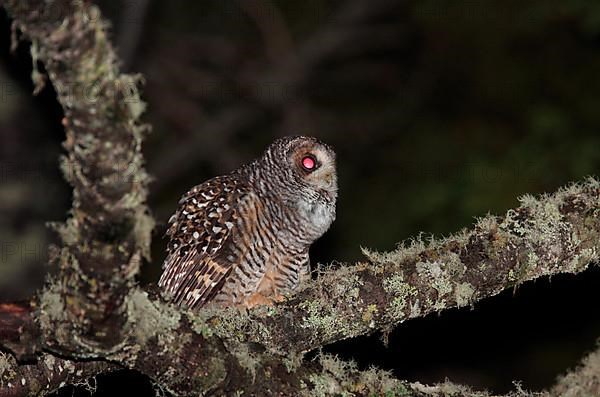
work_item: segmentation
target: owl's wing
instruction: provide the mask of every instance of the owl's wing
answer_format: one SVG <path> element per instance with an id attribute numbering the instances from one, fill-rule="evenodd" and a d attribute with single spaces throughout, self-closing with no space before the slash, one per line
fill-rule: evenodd
<path id="1" fill-rule="evenodd" d="M 227 247 L 231 242 L 239 214 L 238 203 L 248 195 L 248 187 L 229 175 L 215 178 L 195 187 L 183 196 L 179 203 L 179 208 L 169 221 L 169 227 L 166 234 L 170 237 L 167 250 L 168 254 L 163 266 L 164 270 L 158 285 L 177 304 L 193 308 L 202 306 L 219 292 L 231 271 L 233 265 L 227 258 Z"/>

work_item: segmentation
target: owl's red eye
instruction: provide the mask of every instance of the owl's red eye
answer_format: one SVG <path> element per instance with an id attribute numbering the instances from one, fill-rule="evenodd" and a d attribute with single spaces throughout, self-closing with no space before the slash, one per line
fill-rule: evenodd
<path id="1" fill-rule="evenodd" d="M 303 168 L 307 171 L 311 171 L 315 170 L 317 165 L 316 160 L 312 155 L 307 155 L 302 158 L 302 159 L 301 163 Z"/>

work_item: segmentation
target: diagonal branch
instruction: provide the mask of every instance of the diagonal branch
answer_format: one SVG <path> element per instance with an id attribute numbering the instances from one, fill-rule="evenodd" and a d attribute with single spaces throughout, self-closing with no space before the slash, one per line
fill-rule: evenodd
<path id="1" fill-rule="evenodd" d="M 60 271 L 38 295 L 34 307 L 3 306 L 7 327 L 1 330 L 11 340 L 0 340 L 0 345 L 26 359 L 42 347 L 44 353 L 36 363 L 22 364 L 3 354 L 0 358 L 0 396 L 13 391 L 11 386 L 20 383 L 19 392 L 39 393 L 64 381 L 75 382 L 110 368 L 105 362 L 139 370 L 165 388 L 178 394 L 228 393 L 238 390 L 267 390 L 289 396 L 295 390 L 334 395 L 339 388 L 350 390 L 368 375 L 341 364 L 344 370 L 337 376 L 331 361 L 303 362 L 303 354 L 335 341 L 389 329 L 408 319 L 451 308 L 469 305 L 530 280 L 559 273 L 579 273 L 597 260 L 600 249 L 600 183 L 592 179 L 538 198 L 524 197 L 520 206 L 501 217 L 483 217 L 472 229 L 447 238 L 424 243 L 419 240 L 385 254 L 367 252 L 370 261 L 325 272 L 286 302 L 244 313 L 231 309 L 187 313 L 155 298 L 133 285 L 141 258 L 147 253 L 152 222 L 145 205 L 147 179 L 140 150 L 143 128 L 138 121 L 142 108 L 135 77 L 118 74 L 116 59 L 97 9 L 86 2 L 62 0 L 52 2 L 7 0 L 2 3 L 14 17 L 16 26 L 31 39 L 33 60 L 43 62 L 65 113 L 66 151 L 63 169 L 74 189 L 73 211 L 67 223 L 58 227 L 64 246 L 52 250 L 51 256 Z M 54 374 L 49 377 L 43 365 L 49 360 L 61 360 L 61 368 L 76 368 L 67 379 Z M 426 386 L 408 385 L 415 395 L 433 395 Z M 389 389 L 407 384 L 385 378 Z M 20 332 L 12 332 L 9 324 L 28 324 Z M 18 343 L 30 343 L 35 349 L 25 349 Z"/>
<path id="2" fill-rule="evenodd" d="M 272 309 L 257 310 L 250 314 L 247 320 L 239 317 L 231 320 L 238 325 L 226 332 L 236 335 L 243 328 L 243 340 L 259 341 L 281 352 L 291 349 L 301 352 L 343 339 L 387 329 L 409 319 L 450 308 L 469 305 L 530 280 L 559 273 L 577 273 L 585 270 L 590 263 L 597 261 L 600 250 L 600 184 L 591 178 L 587 182 L 562 189 L 554 194 L 536 198 L 528 196 L 522 199 L 521 207 L 508 211 L 504 217 L 489 216 L 478 221 L 472 229 L 441 240 L 433 240 L 426 244 L 418 240 L 387 254 L 368 253 L 370 261 L 323 274 L 318 280 L 287 302 Z"/>
<path id="3" fill-rule="evenodd" d="M 562 273 L 580 273 L 599 257 L 600 241 L 600 184 L 593 179 L 539 198 L 526 197 L 519 208 L 508 211 L 504 217 L 488 217 L 481 220 L 470 230 L 440 241 L 412 244 L 387 254 L 370 254 L 371 261 L 327 272 L 289 300 L 273 307 L 261 307 L 243 315 L 234 309 L 188 313 L 149 297 L 145 292 L 133 289 L 127 299 L 127 337 L 120 350 L 104 357 L 143 372 L 176 393 L 186 394 L 216 390 L 227 387 L 245 389 L 260 379 L 274 389 L 304 376 L 303 353 L 335 341 L 391 328 L 408 319 L 451 308 L 469 305 L 530 280 Z M 55 305 L 62 290 L 60 286 L 46 290 L 43 296 L 40 323 L 48 329 L 67 332 L 62 307 Z"/>

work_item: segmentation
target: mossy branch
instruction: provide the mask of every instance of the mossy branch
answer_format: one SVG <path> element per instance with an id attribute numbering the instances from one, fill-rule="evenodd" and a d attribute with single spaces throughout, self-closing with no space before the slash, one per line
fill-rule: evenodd
<path id="1" fill-rule="evenodd" d="M 259 307 L 247 313 L 241 313 L 234 309 L 187 312 L 159 300 L 136 288 L 132 289 L 126 299 L 127 305 L 124 338 L 118 349 L 98 356 L 143 372 L 171 391 L 185 395 L 202 392 L 270 387 L 274 390 L 305 384 L 312 368 L 302 361 L 303 353 L 335 341 L 391 328 L 406 320 L 450 308 L 469 305 L 529 280 L 556 274 L 581 272 L 597 259 L 600 246 L 600 183 L 591 179 L 539 198 L 525 197 L 520 207 L 510 211 L 503 217 L 487 217 L 478 221 L 472 229 L 438 241 L 412 243 L 386 254 L 370 254 L 370 261 L 326 272 L 290 299 L 273 307 Z M 64 287 L 55 281 L 41 296 L 40 324 L 66 338 L 70 336 L 61 296 Z"/>
<path id="2" fill-rule="evenodd" d="M 563 376 L 554 387 L 541 396 L 544 397 L 577 397 L 600 396 L 600 347 L 597 350 L 590 354 L 584 359 L 579 367 Z"/>
<path id="3" fill-rule="evenodd" d="M 0 397 L 42 396 L 52 393 L 66 385 L 76 385 L 88 387 L 91 392 L 95 388 L 93 383 L 88 381 L 97 374 L 111 371 L 117 369 L 117 366 L 101 361 L 71 361 L 48 354 L 42 354 L 36 362 L 20 364 L 11 355 L 0 352 Z"/>
<path id="4" fill-rule="evenodd" d="M 535 198 L 528 195 L 521 200 L 521 206 L 507 212 L 503 218 L 490 216 L 480 219 L 473 228 L 441 240 L 415 241 L 401 246 L 394 252 L 382 254 L 367 252 L 370 261 L 324 273 L 313 283 L 287 301 L 272 308 L 259 308 L 246 316 L 234 316 L 223 325 L 225 334 L 237 336 L 239 342 L 250 341 L 259 342 L 275 352 L 285 353 L 291 350 L 302 353 L 339 340 L 389 329 L 406 320 L 450 308 L 472 305 L 477 301 L 536 278 L 562 273 L 579 273 L 597 260 L 600 252 L 600 184 L 593 178 L 586 182 L 572 185 L 553 194 Z"/>
<path id="5" fill-rule="evenodd" d="M 38 92 L 45 81 L 38 68 L 42 63 L 64 112 L 63 123 L 66 134 L 64 145 L 66 152 L 61 164 L 64 175 L 73 188 L 73 199 L 71 215 L 65 224 L 54 225 L 62 240 L 62 246 L 50 250 L 51 262 L 59 268 L 58 276 L 64 289 L 62 297 L 72 334 L 79 337 L 67 340 L 54 340 L 52 333 L 44 336 L 47 347 L 58 346 L 63 351 L 71 344 L 71 354 L 86 356 L 103 349 L 110 350 L 123 338 L 119 332 L 123 323 L 124 298 L 133 285 L 143 257 L 148 257 L 153 220 L 146 205 L 148 177 L 144 169 L 141 142 L 146 127 L 138 121 L 145 106 L 138 94 L 139 77 L 119 73 L 116 54 L 107 36 L 106 27 L 98 9 L 86 1 L 60 0 L 49 2 L 41 0 L 7 0 L 2 3 L 14 20 L 12 27 L 31 41 L 31 51 L 34 67 L 33 78 Z"/>
<path id="6" fill-rule="evenodd" d="M 395 379 L 387 372 L 374 369 L 359 371 L 354 364 L 341 361 L 331 355 L 319 355 L 316 360 L 307 363 L 292 371 L 281 365 L 269 368 L 270 372 L 266 373 L 261 370 L 255 373 L 256 377 L 268 376 L 269 383 L 258 381 L 244 385 L 243 391 L 249 395 L 262 395 L 266 392 L 276 395 L 315 396 L 339 396 L 344 395 L 365 396 L 416 397 L 585 397 L 600 395 L 600 348 L 584 359 L 580 366 L 560 379 L 556 386 L 547 391 L 539 392 L 527 392 L 517 385 L 514 391 L 502 396 L 482 391 L 474 391 L 468 387 L 447 381 L 441 384 L 425 385 L 418 382 L 408 382 Z M 36 364 L 19 365 L 12 356 L 0 353 L 0 397 L 20 397 L 26 395 L 46 395 L 67 384 L 74 384 L 94 390 L 96 382 L 90 379 L 101 373 L 109 372 L 119 368 L 102 361 L 93 361 L 79 362 L 66 360 L 49 355 L 42 355 Z M 237 385 L 234 383 L 222 388 L 211 390 L 216 395 L 235 395 Z"/>
<path id="7" fill-rule="evenodd" d="M 600 183 L 592 179 L 540 198 L 524 197 L 520 206 L 501 217 L 488 216 L 478 221 L 472 229 L 441 240 L 411 242 L 390 253 L 382 254 L 366 251 L 368 261 L 326 272 L 284 303 L 239 314 L 235 309 L 187 313 L 148 295 L 133 284 L 142 256 L 147 256 L 153 222 L 145 204 L 148 178 L 144 170 L 141 144 L 144 128 L 138 121 L 144 107 L 137 93 L 137 77 L 119 74 L 116 58 L 97 8 L 84 1 L 57 0 L 52 2 L 7 0 L 2 3 L 9 11 L 17 28 L 32 41 L 32 57 L 44 64 L 65 113 L 63 122 L 67 136 L 63 169 L 74 190 L 73 212 L 66 224 L 57 227 L 64 244 L 52 250 L 52 260 L 60 272 L 39 295 L 36 309 L 30 313 L 38 329 L 29 334 L 16 334 L 16 339 L 38 336 L 43 353 L 36 363 L 20 364 L 9 356 L 0 356 L 0 393 L 11 393 L 18 380 L 21 392 L 40 393 L 64 381 L 75 382 L 108 368 L 104 361 L 141 371 L 167 390 L 180 394 L 229 393 L 238 390 L 268 390 L 285 394 L 295 391 L 318 396 L 343 392 L 395 393 L 390 395 L 443 395 L 442 384 L 434 389 L 394 380 L 379 372 L 361 372 L 327 357 L 311 363 L 302 359 L 304 353 L 339 340 L 390 329 L 406 320 L 454 307 L 467 306 L 529 280 L 560 273 L 578 273 L 597 260 L 600 249 Z M 47 373 L 39 369 L 54 353 L 63 357 L 61 367 L 77 368 L 66 378 Z M 9 349 L 31 355 L 28 350 L 18 349 L 12 342 Z M 483 395 L 464 391 L 463 396 Z M 37 68 L 33 78 L 41 81 Z M 368 385 L 359 390 L 357 384 Z"/>

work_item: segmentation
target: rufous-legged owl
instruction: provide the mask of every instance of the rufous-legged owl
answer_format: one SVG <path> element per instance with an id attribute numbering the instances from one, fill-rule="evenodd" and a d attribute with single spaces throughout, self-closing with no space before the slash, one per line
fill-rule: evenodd
<path id="1" fill-rule="evenodd" d="M 309 248 L 313 242 L 325 233 L 335 219 L 337 194 L 337 177 L 334 151 L 327 145 L 312 137 L 297 136 L 278 139 L 269 146 L 261 157 L 226 175 L 213 178 L 193 188 L 180 199 L 178 211 L 169 219 L 167 256 L 159 286 L 166 296 L 178 305 L 197 309 L 205 305 L 252 307 L 256 305 L 274 303 L 296 289 L 306 279 L 310 277 Z"/>

